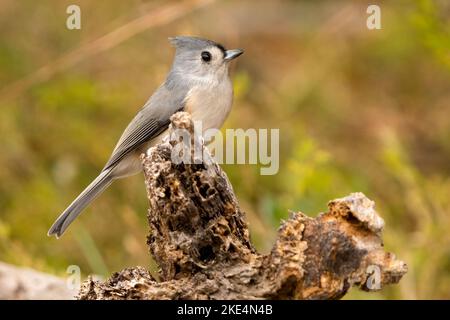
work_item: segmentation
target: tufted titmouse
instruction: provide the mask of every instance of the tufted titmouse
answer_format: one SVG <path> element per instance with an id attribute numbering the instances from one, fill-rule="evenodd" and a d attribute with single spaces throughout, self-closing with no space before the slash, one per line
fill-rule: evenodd
<path id="1" fill-rule="evenodd" d="M 221 45 L 212 41 L 195 37 L 178 36 L 169 39 L 176 49 L 173 65 L 165 81 L 154 93 L 126 128 L 119 140 L 110 158 L 99 175 L 69 206 L 58 218 L 48 232 L 49 235 L 61 236 L 73 220 L 103 191 L 116 179 L 132 175 L 140 172 L 142 168 L 139 156 L 152 146 L 160 142 L 165 135 L 169 124 L 171 115 L 179 111 L 186 111 L 190 113 L 193 120 L 202 122 L 203 129 L 220 128 L 225 120 L 231 108 L 233 97 L 232 85 L 228 75 L 229 62 L 243 53 L 242 49 L 227 50 Z"/>

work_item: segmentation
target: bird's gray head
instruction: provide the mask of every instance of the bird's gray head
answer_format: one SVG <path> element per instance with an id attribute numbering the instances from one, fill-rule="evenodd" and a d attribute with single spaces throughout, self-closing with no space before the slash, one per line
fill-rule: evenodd
<path id="1" fill-rule="evenodd" d="M 242 49 L 227 50 L 221 45 L 213 41 L 196 37 L 184 36 L 178 36 L 169 39 L 176 49 L 175 57 L 171 72 L 172 76 L 181 77 L 187 81 L 216 82 L 221 80 L 228 76 L 228 70 L 229 62 L 243 53 Z"/>

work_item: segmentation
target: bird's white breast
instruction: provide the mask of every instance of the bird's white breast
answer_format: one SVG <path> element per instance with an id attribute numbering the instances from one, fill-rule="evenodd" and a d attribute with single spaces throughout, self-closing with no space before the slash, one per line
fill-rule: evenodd
<path id="1" fill-rule="evenodd" d="M 203 131 L 212 128 L 220 129 L 227 117 L 231 109 L 233 97 L 232 85 L 230 80 L 228 79 L 218 82 L 212 82 L 195 86 L 189 91 L 185 101 L 185 110 L 191 114 L 194 121 L 201 121 L 202 123 Z"/>

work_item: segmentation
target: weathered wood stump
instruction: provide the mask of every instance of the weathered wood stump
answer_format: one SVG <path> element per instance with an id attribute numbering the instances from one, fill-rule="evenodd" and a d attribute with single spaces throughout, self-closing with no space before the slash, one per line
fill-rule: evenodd
<path id="1" fill-rule="evenodd" d="M 354 285 L 368 291 L 381 289 L 385 285 L 398 282 L 407 270 L 406 264 L 383 250 L 381 235 L 384 223 L 374 209 L 374 203 L 359 192 L 330 202 L 328 211 L 313 219 L 299 212 L 291 214 L 290 218 L 279 228 L 277 240 L 269 254 L 259 254 L 251 243 L 247 223 L 226 175 L 205 150 L 203 162 L 194 164 L 174 163 L 170 158 L 178 139 L 169 139 L 150 149 L 142 159 L 150 208 L 148 213 L 149 233 L 147 242 L 150 252 L 160 268 L 160 281 L 156 281 L 144 267 L 128 268 L 114 274 L 104 282 L 89 279 L 83 283 L 79 295 L 80 299 L 339 299 Z M 172 117 L 171 130 L 183 129 L 193 132 L 192 121 L 187 113 L 178 113 Z M 191 138 L 195 145 L 201 143 L 195 136 Z"/>

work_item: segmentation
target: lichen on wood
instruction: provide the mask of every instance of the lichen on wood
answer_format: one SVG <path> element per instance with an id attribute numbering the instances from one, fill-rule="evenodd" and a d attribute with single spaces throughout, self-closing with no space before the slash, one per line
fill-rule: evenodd
<path id="1" fill-rule="evenodd" d="M 79 299 L 338 299 L 345 295 L 353 285 L 367 291 L 379 290 L 386 285 L 398 282 L 407 270 L 406 264 L 384 250 L 382 240 L 383 221 L 374 208 L 374 203 L 361 193 L 355 193 L 329 202 L 327 212 L 312 218 L 300 212 L 293 213 L 279 228 L 277 239 L 270 253 L 262 254 L 257 252 L 251 242 L 247 222 L 227 177 L 220 167 L 211 157 L 199 138 L 192 136 L 192 142 L 203 150 L 204 162 L 193 161 L 189 164 L 173 162 L 171 156 L 178 139 L 171 138 L 151 148 L 142 158 L 147 191 L 150 207 L 148 213 L 149 232 L 147 243 L 151 254 L 160 267 L 158 281 L 144 267 L 133 267 L 114 273 L 107 281 L 95 281 L 90 278 L 84 282 L 79 293 Z M 184 129 L 193 133 L 193 124 L 188 114 L 181 112 L 172 117 L 171 130 Z"/>

